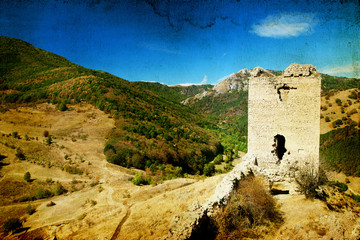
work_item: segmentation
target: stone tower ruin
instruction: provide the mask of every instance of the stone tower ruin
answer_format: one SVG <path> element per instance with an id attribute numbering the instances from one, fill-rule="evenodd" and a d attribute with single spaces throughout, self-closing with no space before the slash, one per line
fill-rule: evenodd
<path id="1" fill-rule="evenodd" d="M 286 173 L 291 169 L 298 169 L 305 166 L 318 170 L 319 164 L 320 108 L 321 76 L 315 68 L 311 65 L 302 65 L 293 63 L 284 71 L 283 75 L 277 76 L 266 70 L 260 68 L 256 68 L 252 71 L 252 75 L 249 79 L 248 124 L 248 151 L 246 158 L 251 160 L 260 167 L 272 171 L 276 176 L 280 172 Z"/>

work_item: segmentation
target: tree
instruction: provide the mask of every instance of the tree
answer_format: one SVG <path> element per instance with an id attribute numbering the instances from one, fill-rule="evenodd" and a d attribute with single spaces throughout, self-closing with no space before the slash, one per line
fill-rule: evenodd
<path id="1" fill-rule="evenodd" d="M 16 154 L 15 154 L 18 159 L 21 160 L 25 160 L 25 156 L 23 152 L 20 148 L 17 148 L 16 150 Z"/>
<path id="2" fill-rule="evenodd" d="M 24 175 L 23 179 L 28 182 L 31 180 L 31 174 L 28 172 L 27 171 Z"/>
<path id="3" fill-rule="evenodd" d="M 31 215 L 36 212 L 36 209 L 34 208 L 29 204 L 26 209 L 27 213 L 30 215 Z"/>
<path id="4" fill-rule="evenodd" d="M 43 135 L 45 138 L 49 136 L 49 131 L 45 130 L 43 133 Z"/>
<path id="5" fill-rule="evenodd" d="M 57 184 L 53 191 L 53 192 L 56 196 L 59 195 L 60 195 L 67 192 L 67 191 L 60 183 L 58 184 Z"/>
<path id="6" fill-rule="evenodd" d="M 61 102 L 63 103 L 59 103 L 57 106 L 57 109 L 61 111 L 66 111 L 68 109 L 65 102 Z"/>
<path id="7" fill-rule="evenodd" d="M 22 224 L 20 220 L 18 219 L 20 218 L 12 218 L 8 219 L 4 224 L 3 227 L 3 231 L 6 233 L 14 231 L 17 229 L 21 228 L 22 226 Z"/>
<path id="8" fill-rule="evenodd" d="M 215 168 L 214 164 L 210 163 L 209 164 L 205 164 L 204 169 L 203 171 L 205 176 L 211 176 L 214 172 L 215 174 Z"/>
<path id="9" fill-rule="evenodd" d="M 46 139 L 46 142 L 49 146 L 52 142 L 52 139 L 50 134 Z"/>

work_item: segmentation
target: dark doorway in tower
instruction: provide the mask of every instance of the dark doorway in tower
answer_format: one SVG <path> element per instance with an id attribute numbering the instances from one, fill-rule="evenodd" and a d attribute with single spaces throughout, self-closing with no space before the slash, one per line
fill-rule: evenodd
<path id="1" fill-rule="evenodd" d="M 278 164 L 282 160 L 284 155 L 287 151 L 287 149 L 285 147 L 285 137 L 282 135 L 278 134 L 274 137 L 275 147 L 275 153 L 278 158 Z"/>

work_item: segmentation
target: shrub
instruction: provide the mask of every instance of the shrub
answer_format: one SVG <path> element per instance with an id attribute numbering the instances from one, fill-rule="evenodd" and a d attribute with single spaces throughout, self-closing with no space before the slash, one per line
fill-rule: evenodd
<path id="1" fill-rule="evenodd" d="M 340 126 L 343 125 L 343 121 L 340 119 L 338 119 L 332 123 L 333 127 L 335 128 Z"/>
<path id="2" fill-rule="evenodd" d="M 26 209 L 27 213 L 30 215 L 31 215 L 36 212 L 35 208 L 34 208 L 29 204 Z"/>
<path id="3" fill-rule="evenodd" d="M 336 102 L 338 106 L 341 106 L 342 105 L 342 101 L 338 98 L 336 98 L 335 102 Z"/>
<path id="4" fill-rule="evenodd" d="M 177 176 L 181 176 L 183 172 L 183 168 L 181 167 L 176 167 L 175 170 L 175 175 Z"/>
<path id="5" fill-rule="evenodd" d="M 47 178 L 46 181 L 46 183 L 50 184 L 54 183 L 53 182 L 52 178 Z"/>
<path id="6" fill-rule="evenodd" d="M 93 187 L 99 184 L 99 181 L 94 181 L 89 185 L 92 187 Z"/>
<path id="7" fill-rule="evenodd" d="M 340 192 L 344 192 L 348 190 L 348 186 L 344 183 L 336 181 L 332 181 L 334 182 L 330 182 L 329 184 L 337 187 Z"/>
<path id="8" fill-rule="evenodd" d="M 152 182 L 150 178 L 147 178 L 142 175 L 143 174 L 137 173 L 133 179 L 132 178 L 132 183 L 139 186 L 140 185 L 148 185 L 152 183 L 150 182 Z"/>
<path id="9" fill-rule="evenodd" d="M 16 132 L 12 132 L 12 137 L 17 138 L 18 136 L 18 132 L 14 131 Z"/>
<path id="10" fill-rule="evenodd" d="M 150 165 L 149 170 L 152 172 L 156 172 L 157 168 L 157 165 L 154 163 Z"/>
<path id="11" fill-rule="evenodd" d="M 237 187 L 231 194 L 226 206 L 222 207 L 215 215 L 214 219 L 218 234 L 216 239 L 248 239 L 248 237 L 253 238 L 261 238 L 260 234 L 257 228 L 261 229 L 272 224 L 279 224 L 282 220 L 281 215 L 277 209 L 275 201 L 270 194 L 264 187 L 264 184 L 253 176 L 249 176 L 239 182 Z"/>
<path id="12" fill-rule="evenodd" d="M 299 191 L 303 194 L 304 194 L 306 198 L 314 198 L 316 195 L 316 190 L 320 184 L 319 179 L 319 173 L 312 168 L 303 168 L 305 169 L 301 169 L 295 179 L 299 187 Z"/>
<path id="13" fill-rule="evenodd" d="M 82 169 L 75 166 L 64 165 L 66 166 L 62 167 L 62 171 L 63 170 L 69 173 L 73 174 L 77 174 L 82 175 L 84 171 Z"/>
<path id="14" fill-rule="evenodd" d="M 203 171 L 205 176 L 212 176 L 215 172 L 215 168 L 214 164 L 210 163 L 209 164 L 205 164 L 204 169 Z"/>
<path id="15" fill-rule="evenodd" d="M 232 170 L 233 168 L 233 166 L 231 162 L 229 162 L 225 165 L 224 169 L 227 173 L 228 172 Z"/>
<path id="16" fill-rule="evenodd" d="M 69 109 L 67 107 L 65 103 L 66 102 L 61 102 L 63 103 L 58 103 L 56 106 L 57 109 L 61 111 L 65 111 Z"/>
<path id="17" fill-rule="evenodd" d="M 328 122 L 330 122 L 330 118 L 327 116 L 326 118 L 325 116 L 325 121 Z"/>
<path id="18" fill-rule="evenodd" d="M 49 136 L 49 131 L 45 130 L 43 133 L 43 135 L 45 138 Z"/>
<path id="19" fill-rule="evenodd" d="M 52 141 L 51 135 L 49 135 L 46 139 L 46 143 L 49 145 L 51 145 Z"/>
<path id="20" fill-rule="evenodd" d="M 216 156 L 214 160 L 214 164 L 218 165 L 219 163 L 220 165 L 223 160 L 223 156 L 220 154 Z"/>
<path id="21" fill-rule="evenodd" d="M 20 148 L 17 148 L 16 150 L 16 154 L 15 154 L 18 159 L 21 160 L 25 160 L 26 158 L 23 152 Z"/>
<path id="22" fill-rule="evenodd" d="M 22 224 L 20 220 L 18 219 L 20 218 L 11 218 L 9 219 L 5 222 L 3 226 L 3 230 L 5 233 L 12 232 L 22 227 Z"/>
<path id="23" fill-rule="evenodd" d="M 59 182 L 53 190 L 54 195 L 60 195 L 67 192 L 67 191 Z"/>
<path id="24" fill-rule="evenodd" d="M 44 190 L 43 188 L 39 188 L 36 193 L 35 195 L 36 199 L 40 199 L 52 197 L 54 195 L 48 190 Z"/>
<path id="25" fill-rule="evenodd" d="M 103 152 L 105 154 L 108 150 L 112 150 L 114 154 L 116 154 L 116 150 L 114 146 L 108 143 L 108 144 L 105 145 Z"/>
<path id="26" fill-rule="evenodd" d="M 23 179 L 28 182 L 31 180 L 31 174 L 28 172 L 27 171 L 24 175 Z"/>
<path id="27" fill-rule="evenodd" d="M 354 91 L 353 90 L 349 96 L 348 94 L 348 98 L 355 99 L 355 101 L 358 97 L 357 93 Z"/>
<path id="28" fill-rule="evenodd" d="M 357 195 L 353 194 L 349 196 L 351 197 L 351 198 L 356 201 L 360 203 L 360 195 Z"/>

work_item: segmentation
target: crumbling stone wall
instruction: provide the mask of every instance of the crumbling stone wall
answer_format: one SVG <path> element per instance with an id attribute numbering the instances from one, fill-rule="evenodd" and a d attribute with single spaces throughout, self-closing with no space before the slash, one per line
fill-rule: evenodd
<path id="1" fill-rule="evenodd" d="M 320 106 L 321 76 L 312 65 L 300 65 L 294 63 L 289 66 L 281 76 L 275 76 L 267 71 L 260 68 L 255 71 L 249 81 L 248 130 L 248 152 L 246 159 L 253 161 L 257 165 L 266 169 L 279 170 L 285 171 L 290 168 L 296 166 L 308 165 L 318 170 L 319 164 L 319 147 L 320 125 Z"/>

